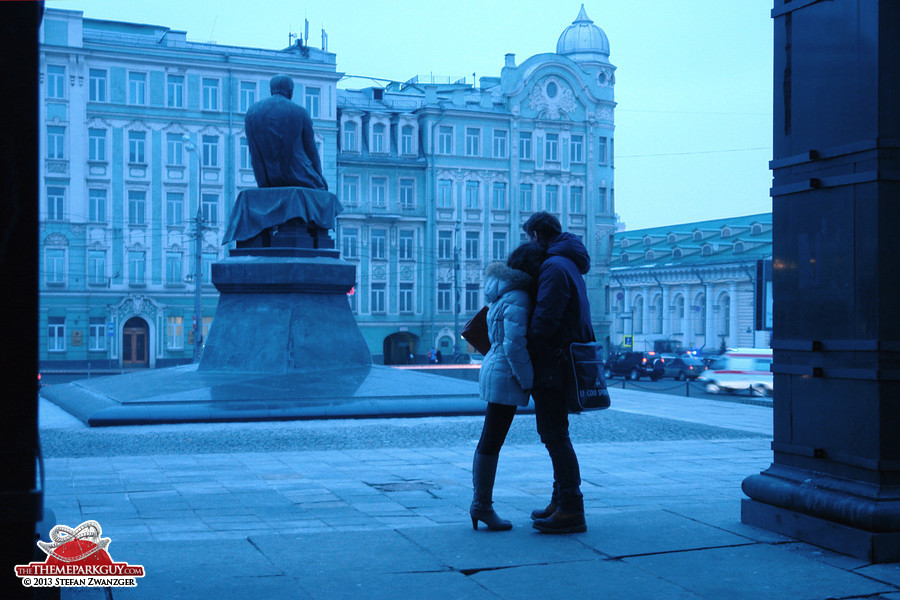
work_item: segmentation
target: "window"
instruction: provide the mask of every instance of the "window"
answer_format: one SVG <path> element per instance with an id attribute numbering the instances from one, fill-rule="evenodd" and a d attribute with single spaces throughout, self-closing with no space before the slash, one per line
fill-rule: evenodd
<path id="1" fill-rule="evenodd" d="M 344 175 L 342 179 L 342 197 L 341 199 L 344 204 L 350 206 L 354 206 L 358 204 L 359 184 L 359 177 L 355 175 Z"/>
<path id="2" fill-rule="evenodd" d="M 168 192 L 166 196 L 166 224 L 171 227 L 179 227 L 183 226 L 184 220 L 184 194 L 181 192 Z"/>
<path id="3" fill-rule="evenodd" d="M 742 241 L 738 241 L 734 243 L 733 252 L 736 253 L 743 253 L 745 250 L 745 246 L 743 242 Z"/>
<path id="4" fill-rule="evenodd" d="M 508 133 L 506 130 L 494 130 L 493 135 L 493 158 L 507 158 Z"/>
<path id="5" fill-rule="evenodd" d="M 178 75 L 167 75 L 167 107 L 172 108 L 183 108 L 185 104 L 184 101 L 184 92 L 185 80 L 184 76 Z"/>
<path id="6" fill-rule="evenodd" d="M 107 193 L 105 189 L 88 189 L 89 207 L 89 221 L 94 222 L 106 222 L 106 207 Z"/>
<path id="7" fill-rule="evenodd" d="M 65 66 L 48 65 L 47 76 L 47 98 L 65 99 Z"/>
<path id="8" fill-rule="evenodd" d="M 202 78 L 202 110 L 217 111 L 219 110 L 219 80 L 215 78 Z"/>
<path id="9" fill-rule="evenodd" d="M 442 154 L 449 155 L 453 153 L 453 126 L 439 126 L 439 131 L 438 135 L 439 139 L 439 153 Z"/>
<path id="10" fill-rule="evenodd" d="M 146 132 L 136 131 L 128 131 L 129 157 L 129 162 L 135 164 L 146 164 L 146 159 L 145 149 L 146 141 Z"/>
<path id="11" fill-rule="evenodd" d="M 476 128 L 466 127 L 466 156 L 480 156 L 480 148 L 479 144 L 480 140 L 480 129 Z"/>
<path id="12" fill-rule="evenodd" d="M 371 232 L 371 245 L 370 252 L 371 258 L 381 260 L 386 259 L 387 231 L 383 229 L 373 229 Z"/>
<path id="13" fill-rule="evenodd" d="M 399 312 L 403 314 L 410 314 L 414 312 L 414 304 L 413 283 L 401 283 L 399 286 Z"/>
<path id="14" fill-rule="evenodd" d="M 62 352 L 66 350 L 65 343 L 66 336 L 65 321 L 65 317 L 48 317 L 48 351 L 53 352 Z"/>
<path id="15" fill-rule="evenodd" d="M 146 73 L 130 72 L 128 74 L 128 104 L 135 105 L 146 105 Z"/>
<path id="16" fill-rule="evenodd" d="M 358 137 L 358 126 L 356 122 L 348 121 L 344 123 L 343 151 L 357 151 L 358 149 L 357 143 Z"/>
<path id="17" fill-rule="evenodd" d="M 100 69 L 89 69 L 89 101 L 94 102 L 106 102 L 107 94 L 107 71 Z"/>
<path id="18" fill-rule="evenodd" d="M 166 255 L 166 283 L 172 285 L 182 284 L 182 266 L 183 262 L 181 253 L 177 252 L 168 252 Z"/>
<path id="19" fill-rule="evenodd" d="M 106 349 L 106 328 L 105 319 L 102 317 L 90 317 L 89 322 L 89 351 L 102 351 Z"/>
<path id="20" fill-rule="evenodd" d="M 128 266 L 129 284 L 134 285 L 136 284 L 141 285 L 145 283 L 146 254 L 142 251 L 129 251 L 128 256 Z"/>
<path id="21" fill-rule="evenodd" d="M 438 232 L 438 259 L 443 260 L 448 260 L 453 258 L 453 231 L 442 230 Z"/>
<path id="22" fill-rule="evenodd" d="M 506 232 L 492 232 L 492 260 L 497 261 L 502 261 L 506 259 L 508 245 Z"/>
<path id="23" fill-rule="evenodd" d="M 580 163 L 584 161 L 583 152 L 583 135 L 572 135 L 570 141 L 570 162 L 575 163 Z"/>
<path id="24" fill-rule="evenodd" d="M 720 335 L 728 337 L 731 332 L 731 300 L 729 295 L 725 294 L 720 298 L 721 314 L 721 322 L 719 327 Z"/>
<path id="25" fill-rule="evenodd" d="M 597 212 L 600 214 L 607 214 L 608 211 L 607 206 L 607 187 L 601 187 L 598 189 L 598 193 Z"/>
<path id="26" fill-rule="evenodd" d="M 654 301 L 652 309 L 653 311 L 653 334 L 661 334 L 663 330 L 663 321 L 664 317 L 662 300 L 662 296 L 657 296 Z"/>
<path id="27" fill-rule="evenodd" d="M 106 283 L 106 252 L 101 250 L 91 250 L 88 254 L 88 283 L 94 285 L 101 285 Z"/>
<path id="28" fill-rule="evenodd" d="M 603 165 L 607 164 L 608 160 L 608 137 L 600 137 L 598 141 L 598 163 Z"/>
<path id="29" fill-rule="evenodd" d="M 479 201 L 478 197 L 479 191 L 479 182 L 475 181 L 466 181 L 466 208 L 471 209 L 477 209 L 479 206 Z"/>
<path id="30" fill-rule="evenodd" d="M 685 300 L 683 296 L 679 295 L 675 300 L 674 309 L 675 307 L 674 329 L 673 333 L 679 334 L 684 333 L 685 307 Z"/>
<path id="31" fill-rule="evenodd" d="M 519 132 L 519 157 L 523 160 L 532 160 L 532 142 L 533 132 Z"/>
<path id="32" fill-rule="evenodd" d="M 321 92 L 320 88 L 307 86 L 305 89 L 305 107 L 311 118 L 319 118 L 320 114 L 320 102 Z"/>
<path id="33" fill-rule="evenodd" d="M 545 185 L 545 200 L 544 209 L 549 212 L 558 212 L 559 208 L 558 203 L 559 193 L 557 185 Z"/>
<path id="34" fill-rule="evenodd" d="M 682 249 L 676 247 L 673 251 L 673 258 L 679 259 L 683 257 L 683 253 Z"/>
<path id="35" fill-rule="evenodd" d="M 695 334 L 700 335 L 706 335 L 706 298 L 705 294 L 700 294 L 696 300 L 696 305 L 693 307 L 696 314 L 694 330 Z"/>
<path id="36" fill-rule="evenodd" d="M 88 129 L 88 160 L 102 162 L 106 160 L 106 156 L 105 152 L 106 146 L 106 129 Z"/>
<path id="37" fill-rule="evenodd" d="M 479 310 L 483 305 L 480 296 L 481 296 L 479 284 L 466 284 L 465 293 L 465 310 L 468 312 L 474 312 Z"/>
<path id="38" fill-rule="evenodd" d="M 47 157 L 51 159 L 61 159 L 65 158 L 65 127 L 57 126 L 48 126 L 47 129 L 48 138 Z"/>
<path id="39" fill-rule="evenodd" d="M 212 283 L 211 278 L 211 265 L 218 260 L 218 256 L 215 254 L 203 253 L 201 257 L 201 265 L 202 273 L 201 282 L 206 285 L 210 285 Z M 207 320 L 209 317 L 203 317 L 204 331 L 204 339 L 205 339 Z"/>
<path id="40" fill-rule="evenodd" d="M 183 349 L 184 345 L 184 330 L 183 317 L 179 316 L 167 316 L 166 337 L 168 349 L 177 350 Z"/>
<path id="41" fill-rule="evenodd" d="M 385 313 L 386 285 L 383 283 L 373 283 L 371 290 L 371 313 Z"/>
<path id="42" fill-rule="evenodd" d="M 555 133 L 547 133 L 545 143 L 545 160 L 553 162 L 559 160 L 558 150 L 559 146 L 559 135 Z"/>
<path id="43" fill-rule="evenodd" d="M 583 191 L 583 187 L 577 186 L 572 186 L 570 189 L 569 213 L 579 214 L 584 212 Z"/>
<path id="44" fill-rule="evenodd" d="M 465 254 L 467 260 L 476 260 L 480 258 L 479 253 L 480 237 L 480 233 L 476 231 L 467 231 L 465 237 Z"/>
<path id="45" fill-rule="evenodd" d="M 438 180 L 438 201 L 437 203 L 439 208 L 452 208 L 452 181 L 450 180 L 440 179 L 442 180 Z"/>
<path id="46" fill-rule="evenodd" d="M 240 84 L 240 112 L 246 113 L 250 107 L 256 102 L 257 92 L 257 82 L 252 82 L 242 81 Z"/>
<path id="47" fill-rule="evenodd" d="M 415 258 L 415 232 L 412 230 L 400 230 L 398 237 L 398 259 L 411 260 Z"/>
<path id="48" fill-rule="evenodd" d="M 342 251 L 342 258 L 347 259 L 358 259 L 359 230 L 356 228 L 344 228 L 342 231 L 341 245 Z"/>
<path id="49" fill-rule="evenodd" d="M 643 297 L 639 296 L 634 299 L 632 316 L 633 332 L 635 334 L 644 334 L 644 329 L 643 324 L 644 304 Z"/>
<path id="50" fill-rule="evenodd" d="M 414 154 L 413 145 L 413 127 L 409 125 L 404 125 L 401 129 L 401 153 L 404 155 L 410 155 Z"/>
<path id="51" fill-rule="evenodd" d="M 47 187 L 47 216 L 48 220 L 65 220 L 65 188 L 61 187 Z"/>
<path id="52" fill-rule="evenodd" d="M 166 135 L 167 163 L 170 166 L 183 166 L 184 162 L 184 143 L 181 135 L 170 133 Z"/>
<path id="53" fill-rule="evenodd" d="M 203 167 L 208 167 L 215 168 L 219 166 L 218 159 L 218 146 L 219 140 L 218 136 L 210 135 L 202 135 L 202 155 Z"/>
<path id="54" fill-rule="evenodd" d="M 704 244 L 701 251 L 702 256 L 709 256 L 713 254 L 713 247 L 709 244 Z"/>
<path id="55" fill-rule="evenodd" d="M 438 312 L 445 313 L 453 311 L 452 304 L 451 283 L 438 283 L 437 305 L 438 304 L 437 308 Z"/>
<path id="56" fill-rule="evenodd" d="M 504 182 L 494 182 L 492 185 L 492 206 L 493 210 L 505 211 L 507 207 L 506 197 L 507 199 L 507 184 Z"/>
<path id="57" fill-rule="evenodd" d="M 201 207 L 204 224 L 215 226 L 218 222 L 218 211 L 219 199 L 218 194 L 212 193 L 203 193 L 202 198 Z"/>
<path id="58" fill-rule="evenodd" d="M 415 206 L 415 180 L 408 178 L 400 178 L 400 205 L 402 209 L 413 209 Z"/>
<path id="59" fill-rule="evenodd" d="M 372 177 L 372 187 L 371 202 L 373 206 L 380 207 L 386 206 L 387 200 L 387 196 L 388 182 L 386 177 Z"/>
<path id="60" fill-rule="evenodd" d="M 377 123 L 372 126 L 372 142 L 370 151 L 374 153 L 386 153 L 385 144 L 385 124 Z"/>
<path id="61" fill-rule="evenodd" d="M 533 184 L 520 184 L 519 203 L 519 209 L 523 212 L 531 212 L 533 209 Z"/>
<path id="62" fill-rule="evenodd" d="M 248 170 L 253 168 L 252 167 L 249 150 L 249 144 L 247 138 L 242 136 L 239 141 L 240 169 Z"/>
<path id="63" fill-rule="evenodd" d="M 65 259 L 66 255 L 63 249 L 52 248 L 46 250 L 44 267 L 46 280 L 46 284 L 53 284 L 60 285 L 65 282 Z"/>
<path id="64" fill-rule="evenodd" d="M 141 190 L 128 190 L 128 223 L 131 225 L 145 225 L 146 192 Z"/>

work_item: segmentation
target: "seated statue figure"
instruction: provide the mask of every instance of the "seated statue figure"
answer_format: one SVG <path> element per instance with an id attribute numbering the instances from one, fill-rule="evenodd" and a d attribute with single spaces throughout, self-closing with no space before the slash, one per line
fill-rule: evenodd
<path id="1" fill-rule="evenodd" d="M 327 190 L 327 184 L 323 175 L 320 158 L 316 147 L 312 122 L 306 109 L 291 101 L 294 87 L 292 79 L 286 75 L 276 75 L 270 79 L 271 97 L 254 103 L 248 110 L 245 119 L 245 124 L 251 162 L 258 188 L 281 187 L 300 187 Z"/>

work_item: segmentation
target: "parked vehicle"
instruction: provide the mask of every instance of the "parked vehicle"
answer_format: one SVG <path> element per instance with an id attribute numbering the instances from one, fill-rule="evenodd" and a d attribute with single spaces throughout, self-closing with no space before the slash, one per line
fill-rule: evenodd
<path id="1" fill-rule="evenodd" d="M 663 377 L 672 377 L 679 381 L 694 380 L 698 378 L 707 368 L 702 361 L 692 357 L 666 357 L 664 363 L 664 370 Z"/>
<path id="2" fill-rule="evenodd" d="M 697 380 L 704 384 L 707 392 L 712 393 L 718 393 L 722 391 L 733 393 L 737 391 L 746 390 L 760 395 L 771 396 L 773 391 L 773 376 L 771 372 L 772 356 L 772 349 L 739 348 L 729 350 L 708 368 Z"/>
<path id="3" fill-rule="evenodd" d="M 652 381 L 656 381 L 662 377 L 664 372 L 664 359 L 655 351 L 647 352 L 628 352 L 611 355 L 605 365 L 604 376 L 608 379 L 616 375 L 624 376 L 633 381 L 637 381 L 642 377 L 649 377 Z"/>

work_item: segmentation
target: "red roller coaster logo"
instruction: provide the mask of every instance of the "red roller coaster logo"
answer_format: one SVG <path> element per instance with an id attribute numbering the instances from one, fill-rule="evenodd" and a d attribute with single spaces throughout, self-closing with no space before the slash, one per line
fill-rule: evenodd
<path id="1" fill-rule="evenodd" d="M 101 537 L 102 531 L 98 522 L 89 519 L 74 529 L 64 525 L 56 525 L 50 532 L 50 542 L 38 541 L 37 546 L 48 555 L 44 562 L 32 562 L 27 565 L 16 565 L 15 571 L 25 587 L 136 587 L 138 578 L 145 576 L 143 566 L 114 562 L 107 551 L 111 539 Z"/>

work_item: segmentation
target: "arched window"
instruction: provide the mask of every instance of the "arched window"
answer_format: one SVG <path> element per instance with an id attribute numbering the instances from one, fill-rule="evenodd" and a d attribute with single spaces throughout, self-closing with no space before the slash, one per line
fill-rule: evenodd
<path id="1" fill-rule="evenodd" d="M 643 324 L 644 302 L 642 296 L 637 296 L 634 301 L 632 313 L 633 327 L 633 334 L 643 334 Z"/>
<path id="2" fill-rule="evenodd" d="M 356 122 L 352 121 L 347 121 L 344 125 L 343 148 L 344 151 L 358 151 L 358 127 Z"/>
<path id="3" fill-rule="evenodd" d="M 702 248 L 701 252 L 702 256 L 708 256 L 712 255 L 713 251 L 713 247 L 709 244 L 705 244 Z"/>
<path id="4" fill-rule="evenodd" d="M 661 334 L 663 330 L 663 317 L 664 319 L 662 297 L 663 296 L 659 295 L 654 299 L 653 306 L 653 312 L 654 310 L 653 320 L 654 326 L 653 333 L 657 334 Z"/>
<path id="5" fill-rule="evenodd" d="M 706 335 L 706 299 L 705 294 L 702 293 L 697 296 L 693 307 L 694 321 L 694 332 L 699 335 Z"/>
<path id="6" fill-rule="evenodd" d="M 620 243 L 621 248 L 626 249 L 624 248 L 628 248 L 629 244 L 629 243 L 628 239 L 622 239 Z"/>
<path id="7" fill-rule="evenodd" d="M 669 244 L 673 244 L 677 243 L 677 238 L 676 234 L 672 233 L 671 232 L 668 236 L 667 241 Z"/>
<path id="8" fill-rule="evenodd" d="M 624 333 L 625 329 L 624 324 L 624 300 L 622 297 L 618 297 L 616 301 L 615 307 L 616 321 L 616 327 L 617 333 Z"/>
<path id="9" fill-rule="evenodd" d="M 760 235 L 762 232 L 762 225 L 757 223 L 752 225 L 751 232 L 752 235 Z"/>
<path id="10" fill-rule="evenodd" d="M 628 253 L 624 252 L 621 255 L 621 262 L 625 263 L 629 261 Z"/>
<path id="11" fill-rule="evenodd" d="M 682 258 L 683 254 L 683 250 L 679 248 L 675 248 L 673 251 L 673 258 Z"/>
<path id="12" fill-rule="evenodd" d="M 733 249 L 734 254 L 735 253 L 741 253 L 745 251 L 745 246 L 743 242 L 739 241 L 735 243 Z"/>
<path id="13" fill-rule="evenodd" d="M 674 306 L 673 333 L 684 333 L 685 329 L 684 327 L 685 317 L 685 297 L 679 294 L 675 299 Z"/>
<path id="14" fill-rule="evenodd" d="M 721 318 L 718 329 L 721 335 L 726 337 L 730 336 L 731 310 L 731 301 L 730 296 L 726 293 L 721 296 L 719 301 L 720 307 L 720 314 Z"/>
<path id="15" fill-rule="evenodd" d="M 721 236 L 724 238 L 729 237 L 733 234 L 729 226 L 724 226 L 721 231 Z"/>
<path id="16" fill-rule="evenodd" d="M 699 230 L 695 230 L 693 234 L 693 240 L 696 241 L 702 241 L 703 237 L 703 233 Z"/>
<path id="17" fill-rule="evenodd" d="M 653 244 L 652 239 L 649 235 L 643 238 L 643 242 L 645 246 L 649 246 Z"/>
<path id="18" fill-rule="evenodd" d="M 646 260 L 653 260 L 655 257 L 654 251 L 652 250 L 648 250 L 645 256 Z"/>
<path id="19" fill-rule="evenodd" d="M 372 141 L 370 151 L 374 153 L 383 153 L 387 151 L 385 145 L 385 125 L 381 123 L 376 123 L 372 129 Z"/>

